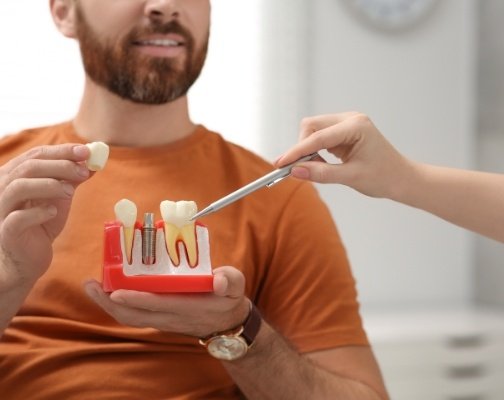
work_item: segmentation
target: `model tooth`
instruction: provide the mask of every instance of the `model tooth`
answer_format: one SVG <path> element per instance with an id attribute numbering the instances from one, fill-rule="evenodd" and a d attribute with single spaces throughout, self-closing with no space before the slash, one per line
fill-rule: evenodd
<path id="1" fill-rule="evenodd" d="M 160 207 L 163 220 L 170 223 L 175 225 L 180 228 L 187 225 L 191 223 L 190 218 L 197 213 L 197 207 L 195 201 L 180 201 L 176 202 L 166 200 L 161 203 Z"/>
<path id="2" fill-rule="evenodd" d="M 176 210 L 176 206 L 177 208 L 176 202 L 167 200 L 160 202 L 160 211 L 164 222 L 170 221 L 174 221 L 173 220 Z"/>
<path id="3" fill-rule="evenodd" d="M 86 144 L 90 151 L 90 156 L 86 162 L 87 168 L 92 171 L 99 171 L 104 168 L 109 156 L 109 146 L 103 142 L 94 142 Z"/>
<path id="4" fill-rule="evenodd" d="M 189 265 L 192 267 L 196 266 L 198 257 L 195 226 L 195 222 L 189 220 L 197 211 L 197 207 L 195 201 L 182 201 L 176 202 L 165 200 L 160 205 L 161 214 L 164 222 L 164 226 L 166 245 L 168 253 L 174 265 L 179 265 L 180 261 L 177 244 L 180 240 L 183 242 L 187 252 Z"/>
<path id="5" fill-rule="evenodd" d="M 125 251 L 128 259 L 128 263 L 131 264 L 134 231 L 134 227 L 137 217 L 137 208 L 135 204 L 131 201 L 127 199 L 123 199 L 116 203 L 114 208 L 116 219 L 122 223 L 123 227 L 124 241 Z"/>

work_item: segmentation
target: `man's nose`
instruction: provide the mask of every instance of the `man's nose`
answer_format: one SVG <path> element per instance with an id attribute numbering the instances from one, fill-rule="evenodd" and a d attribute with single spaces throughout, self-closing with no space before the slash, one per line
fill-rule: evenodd
<path id="1" fill-rule="evenodd" d="M 179 0 L 147 0 L 145 7 L 145 14 L 148 18 L 161 21 L 162 22 L 168 21 L 179 18 L 180 15 Z"/>

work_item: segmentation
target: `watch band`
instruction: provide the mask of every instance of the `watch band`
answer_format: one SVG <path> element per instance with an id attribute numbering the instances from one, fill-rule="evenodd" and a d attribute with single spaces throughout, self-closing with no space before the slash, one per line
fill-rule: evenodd
<path id="1" fill-rule="evenodd" d="M 245 340 L 250 347 L 253 343 L 260 329 L 262 320 L 261 314 L 253 302 L 251 302 L 251 307 L 250 312 L 243 324 L 243 330 L 241 335 Z"/>
<path id="2" fill-rule="evenodd" d="M 207 337 L 203 338 L 199 340 L 202 345 L 206 345 L 207 342 L 214 338 L 219 336 L 236 335 L 243 337 L 243 338 L 249 347 L 252 345 L 261 327 L 262 317 L 259 311 L 255 305 L 251 300 L 250 303 L 250 311 L 247 317 L 243 323 L 239 326 L 223 332 L 217 332 Z"/>

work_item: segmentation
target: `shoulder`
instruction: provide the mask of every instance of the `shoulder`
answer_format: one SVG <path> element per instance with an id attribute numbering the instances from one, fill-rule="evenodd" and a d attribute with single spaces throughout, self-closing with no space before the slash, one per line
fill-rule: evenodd
<path id="1" fill-rule="evenodd" d="M 219 134 L 206 129 L 207 138 L 211 148 L 207 155 L 213 158 L 212 160 L 223 166 L 227 173 L 228 178 L 234 176 L 239 179 L 252 181 L 274 170 L 275 168 L 272 163 L 259 154 L 233 142 L 227 140 Z M 292 188 L 294 189 L 301 185 L 311 186 L 309 184 L 296 180 L 291 180 L 296 183 Z M 282 184 L 277 187 L 285 186 Z"/>
<path id="2" fill-rule="evenodd" d="M 206 132 L 207 142 L 211 147 L 211 156 L 222 162 L 222 163 L 239 169 L 252 175 L 256 175 L 262 173 L 266 173 L 272 169 L 272 164 L 258 154 L 226 139 L 222 135 L 204 128 Z"/>
<path id="3" fill-rule="evenodd" d="M 205 156 L 213 158 L 207 162 L 215 163 L 220 171 L 225 170 L 226 183 L 230 187 L 226 190 L 230 192 L 261 177 L 275 169 L 272 163 L 256 153 L 227 140 L 215 132 L 207 131 L 207 143 L 211 143 Z M 247 197 L 247 204 L 267 214 L 269 210 L 276 215 L 281 215 L 286 207 L 291 208 L 306 207 L 310 209 L 316 207 L 322 203 L 318 192 L 311 183 L 293 178 L 289 178 L 270 188 L 264 188 Z"/>
<path id="4" fill-rule="evenodd" d="M 9 134 L 1 138 L 0 139 L 0 165 L 3 165 L 6 161 L 32 148 L 44 145 L 61 143 L 60 134 L 69 123 L 63 123 L 61 124 L 27 129 L 13 134 Z"/>

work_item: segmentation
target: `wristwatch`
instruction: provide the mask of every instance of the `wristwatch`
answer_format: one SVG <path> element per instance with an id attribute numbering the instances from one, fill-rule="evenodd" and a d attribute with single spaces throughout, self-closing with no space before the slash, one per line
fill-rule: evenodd
<path id="1" fill-rule="evenodd" d="M 210 355 L 220 360 L 233 361 L 238 359 L 246 355 L 249 349 L 253 344 L 261 325 L 262 318 L 259 311 L 251 301 L 251 307 L 249 315 L 242 325 L 227 331 L 213 334 L 209 337 L 200 339 L 198 342 L 206 348 Z"/>

